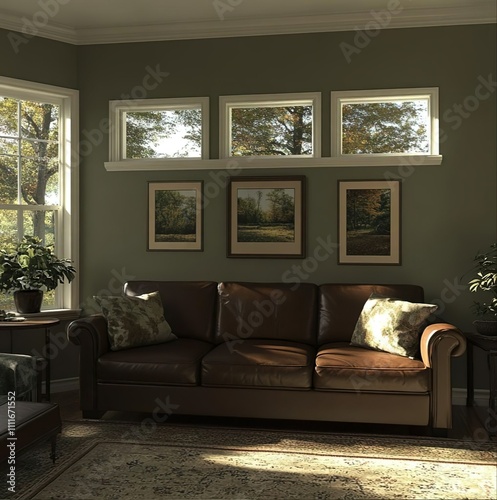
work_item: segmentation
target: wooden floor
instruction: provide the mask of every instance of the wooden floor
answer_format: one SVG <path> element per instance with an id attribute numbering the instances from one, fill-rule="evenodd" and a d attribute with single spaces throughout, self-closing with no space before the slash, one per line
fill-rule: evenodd
<path id="1" fill-rule="evenodd" d="M 418 436 L 427 436 L 427 429 L 419 427 L 381 425 L 350 424 L 271 420 L 267 420 L 203 417 L 192 417 L 172 415 L 166 423 L 178 423 L 221 426 L 259 427 L 266 429 L 302 430 L 313 431 L 388 434 Z M 478 442 L 497 442 L 497 436 L 488 433 L 497 430 L 497 422 L 489 417 L 490 413 L 484 408 L 468 408 L 464 406 L 453 406 L 453 426 L 448 433 L 449 438 L 468 440 Z M 63 421 L 72 421 L 83 420 L 79 406 L 79 390 L 52 394 L 51 401 L 59 404 Z M 102 419 L 108 421 L 115 421 L 140 422 L 149 415 L 141 413 L 107 412 Z"/>

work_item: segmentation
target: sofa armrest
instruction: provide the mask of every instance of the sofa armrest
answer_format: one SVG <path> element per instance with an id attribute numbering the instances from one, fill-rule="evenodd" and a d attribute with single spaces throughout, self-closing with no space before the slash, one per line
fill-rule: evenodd
<path id="1" fill-rule="evenodd" d="M 81 409 L 85 412 L 89 412 L 94 411 L 97 407 L 97 364 L 98 360 L 102 355 L 110 350 L 107 331 L 107 320 L 101 315 L 93 315 L 87 317 L 78 319 L 70 323 L 67 330 L 67 336 L 70 342 L 76 345 L 80 346 L 80 395 Z"/>
<path id="2" fill-rule="evenodd" d="M 460 356 L 465 352 L 466 346 L 466 339 L 460 330 L 451 324 L 445 323 L 436 323 L 426 327 L 421 337 L 420 347 L 422 360 L 427 367 L 431 369 L 432 373 L 431 388 L 431 424 L 433 428 L 443 428 L 447 429 L 452 427 L 452 395 L 451 372 L 451 357 L 456 357 Z"/>
<path id="3" fill-rule="evenodd" d="M 84 347 L 85 349 L 90 348 L 93 354 L 96 359 L 106 352 L 110 350 L 109 340 L 108 342 L 107 322 L 103 315 L 97 314 L 86 317 L 77 319 L 69 324 L 67 332 L 67 337 L 73 344 Z"/>

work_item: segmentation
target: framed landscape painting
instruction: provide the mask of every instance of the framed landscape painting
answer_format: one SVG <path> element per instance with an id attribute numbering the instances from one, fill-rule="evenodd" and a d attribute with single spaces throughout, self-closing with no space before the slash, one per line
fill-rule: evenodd
<path id="1" fill-rule="evenodd" d="M 148 250 L 172 251 L 176 250 L 189 251 L 203 251 L 203 241 L 202 180 L 193 182 L 149 182 L 148 191 Z"/>
<path id="2" fill-rule="evenodd" d="M 305 176 L 286 176 L 284 177 L 248 177 L 232 179 L 229 184 L 228 195 L 228 257 L 265 257 L 292 258 L 305 256 Z"/>
<path id="3" fill-rule="evenodd" d="M 400 264 L 400 181 L 374 180 L 370 181 L 339 181 L 339 192 L 338 196 L 339 204 L 339 264 L 385 264 L 396 265 Z"/>

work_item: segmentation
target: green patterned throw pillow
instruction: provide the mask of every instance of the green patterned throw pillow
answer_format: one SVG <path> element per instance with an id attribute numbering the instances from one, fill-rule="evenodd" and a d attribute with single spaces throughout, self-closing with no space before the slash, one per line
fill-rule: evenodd
<path id="1" fill-rule="evenodd" d="M 372 294 L 365 304 L 355 327 L 351 340 L 351 345 L 358 346 L 391 353 L 411 358 L 415 357 L 419 351 L 419 345 L 421 330 L 425 325 L 429 316 L 437 310 L 437 305 L 418 303 L 413 303 L 392 298 L 384 297 Z"/>
<path id="2" fill-rule="evenodd" d="M 152 293 L 135 296 L 95 296 L 94 298 L 100 306 L 108 324 L 108 332 L 111 350 L 115 351 L 134 347 L 157 344 L 167 342 L 177 338 L 172 332 L 170 326 L 165 319 L 159 292 Z"/>

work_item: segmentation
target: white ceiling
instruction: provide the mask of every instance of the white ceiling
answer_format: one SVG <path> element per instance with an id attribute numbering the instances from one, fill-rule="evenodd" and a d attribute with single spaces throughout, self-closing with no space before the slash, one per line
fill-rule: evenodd
<path id="1" fill-rule="evenodd" d="M 353 30 L 366 28 L 369 23 L 381 23 L 383 28 L 496 23 L 496 0 L 490 0 L 36 0 L 0 0 L 0 28 L 51 38 L 75 44 L 83 44 L 220 37 Z"/>

